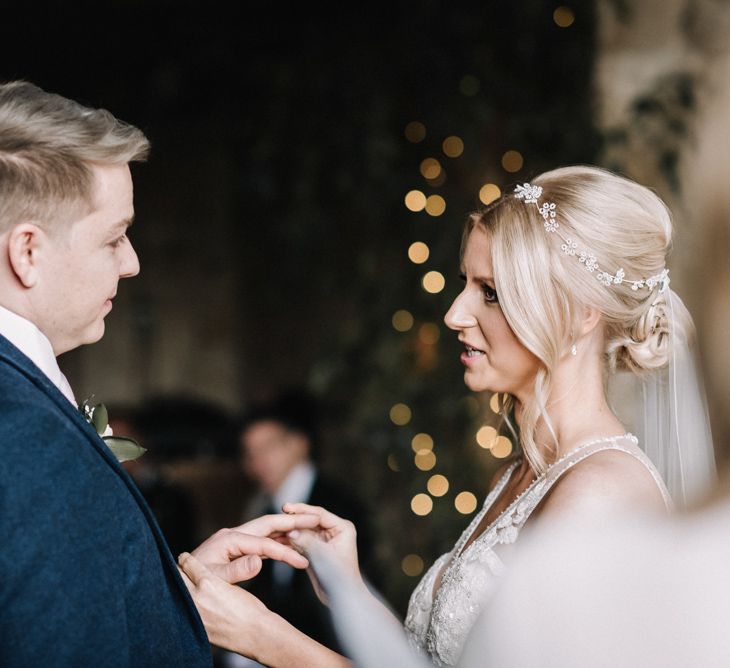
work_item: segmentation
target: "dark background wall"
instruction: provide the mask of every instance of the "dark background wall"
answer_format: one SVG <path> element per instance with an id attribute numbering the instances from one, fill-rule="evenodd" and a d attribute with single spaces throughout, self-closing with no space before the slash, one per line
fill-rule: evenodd
<path id="1" fill-rule="evenodd" d="M 570 2 L 573 24 L 560 28 L 555 12 L 559 4 L 535 0 L 482 2 L 292 3 L 156 2 L 3 3 L 0 80 L 23 78 L 93 106 L 103 106 L 147 132 L 153 147 L 150 163 L 134 167 L 137 219 L 130 235 L 141 259 L 142 274 L 122 285 L 102 343 L 67 354 L 61 361 L 80 397 L 93 393 L 109 404 L 145 404 L 161 397 L 181 397 L 212 408 L 207 426 L 283 386 L 304 385 L 320 399 L 324 421 L 324 468 L 359 491 L 372 508 L 388 595 L 401 606 L 414 582 L 400 571 L 402 557 L 414 553 L 427 561 L 449 547 L 467 519 L 453 507 L 457 492 L 470 491 L 481 499 L 497 459 L 475 444 L 476 428 L 491 419 L 486 397 L 470 400 L 462 383 L 456 338 L 442 326 L 442 316 L 458 290 L 458 248 L 465 215 L 479 205 L 479 190 L 488 181 L 502 188 L 559 164 L 595 161 L 600 142 L 592 123 L 593 2 Z M 198 449 L 190 434 L 199 428 L 172 418 L 164 430 L 181 444 L 177 459 L 182 481 L 208 466 L 196 489 L 209 525 L 234 519 L 239 485 L 229 441 L 218 447 Z M 447 476 L 451 488 L 424 517 L 414 515 L 409 504 L 434 472 Z M 447 209 L 440 217 L 407 210 L 403 196 L 413 188 L 444 197 Z M 434 437 L 437 465 L 427 472 L 414 466 L 411 438 L 422 431 Z M 446 180 L 425 181 L 418 167 L 427 156 L 439 159 Z M 434 295 L 423 290 L 420 278 L 431 269 L 446 276 L 445 289 Z M 406 251 L 413 240 L 428 243 L 431 255 L 423 266 L 410 262 Z M 408 332 L 395 331 L 391 318 L 398 309 L 408 309 L 416 322 Z M 460 136 L 465 148 L 460 158 L 445 157 L 441 143 L 450 135 Z M 390 407 L 407 403 L 413 418 L 402 427 L 390 421 Z M 413 120 L 425 124 L 426 137 L 416 144 L 407 140 L 403 129 Z M 520 151 L 523 168 L 506 172 L 501 159 L 507 150 Z M 216 476 L 226 478 L 228 486 L 215 485 Z"/>

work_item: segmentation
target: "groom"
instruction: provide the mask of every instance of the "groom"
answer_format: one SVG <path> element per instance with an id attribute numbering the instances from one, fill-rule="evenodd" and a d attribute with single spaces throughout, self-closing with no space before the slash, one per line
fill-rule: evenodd
<path id="1" fill-rule="evenodd" d="M 123 123 L 104 110 L 93 110 L 23 82 L 0 85 L 0 665 L 4 667 L 75 666 L 193 667 L 210 665 L 210 648 L 205 630 L 152 514 L 136 488 L 95 431 L 79 413 L 72 390 L 56 363 L 56 355 L 101 338 L 121 278 L 133 277 L 140 270 L 137 257 L 126 233 L 134 218 L 132 182 L 128 162 L 145 160 L 149 142 L 138 129 Z M 296 567 L 306 566 L 306 559 L 266 536 L 272 531 L 294 528 L 292 519 L 265 518 L 256 525 L 255 536 L 224 530 L 198 548 L 198 555 L 228 581 L 248 579 L 261 568 L 259 555 L 282 559 Z"/>

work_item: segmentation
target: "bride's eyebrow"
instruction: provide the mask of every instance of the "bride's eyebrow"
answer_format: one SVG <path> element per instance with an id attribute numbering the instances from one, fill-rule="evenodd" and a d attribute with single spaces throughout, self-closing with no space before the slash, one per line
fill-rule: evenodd
<path id="1" fill-rule="evenodd" d="M 489 283 L 494 284 L 494 278 L 490 276 L 474 276 L 475 280 L 485 283 Z"/>

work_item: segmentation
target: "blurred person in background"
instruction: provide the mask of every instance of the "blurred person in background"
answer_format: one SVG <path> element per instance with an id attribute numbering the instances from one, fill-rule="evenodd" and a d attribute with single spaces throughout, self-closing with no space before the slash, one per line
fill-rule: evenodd
<path id="1" fill-rule="evenodd" d="M 239 433 L 239 449 L 241 466 L 245 473 L 258 484 L 258 491 L 246 505 L 241 520 L 245 522 L 261 515 L 280 512 L 285 502 L 299 502 L 330 508 L 339 515 L 355 523 L 359 530 L 357 541 L 365 573 L 369 571 L 371 547 L 366 514 L 360 503 L 351 493 L 321 473 L 318 464 L 317 407 L 311 397 L 300 391 L 291 391 L 281 395 L 273 401 L 255 406 L 243 419 Z M 259 575 L 245 584 L 246 588 L 275 612 L 301 631 L 331 649 L 339 650 L 327 607 L 319 601 L 305 572 L 278 561 L 266 560 Z M 223 661 L 229 667 L 260 665 L 238 655 L 228 654 Z"/>

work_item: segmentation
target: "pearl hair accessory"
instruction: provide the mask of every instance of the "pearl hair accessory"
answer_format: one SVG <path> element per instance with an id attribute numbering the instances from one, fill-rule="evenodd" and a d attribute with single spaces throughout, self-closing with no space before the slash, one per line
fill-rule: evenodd
<path id="1" fill-rule="evenodd" d="M 529 204 L 535 204 L 544 221 L 545 230 L 549 233 L 556 233 L 563 241 L 561 249 L 566 255 L 578 258 L 579 262 L 605 286 L 618 285 L 624 283 L 630 285 L 633 292 L 646 287 L 651 292 L 658 284 L 660 293 L 664 292 L 670 284 L 669 271 L 666 267 L 658 274 L 645 279 L 634 280 L 625 278 L 624 268 L 619 268 L 615 275 L 603 270 L 599 267 L 596 256 L 589 250 L 579 250 L 577 242 L 569 237 L 565 237 L 558 231 L 559 225 L 557 218 L 555 203 L 549 202 L 538 203 L 544 188 L 527 183 L 515 187 L 515 197 L 522 200 Z"/>

